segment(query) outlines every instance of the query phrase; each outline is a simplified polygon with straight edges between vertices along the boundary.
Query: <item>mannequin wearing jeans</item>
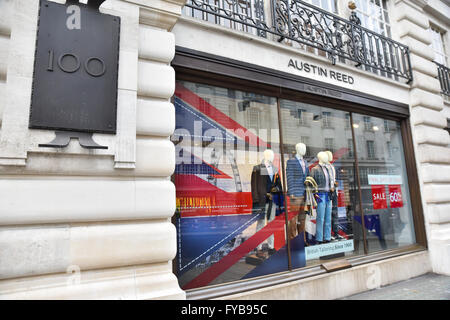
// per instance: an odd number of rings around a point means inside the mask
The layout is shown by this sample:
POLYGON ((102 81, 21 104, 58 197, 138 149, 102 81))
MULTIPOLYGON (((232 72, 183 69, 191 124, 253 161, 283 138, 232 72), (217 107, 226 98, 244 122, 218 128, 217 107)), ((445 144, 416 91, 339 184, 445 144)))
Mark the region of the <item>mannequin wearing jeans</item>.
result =
POLYGON ((330 238, 333 240, 339 240, 344 238, 338 234, 339 229, 338 206, 338 200, 337 187, 338 185, 337 180, 336 171, 335 167, 331 164, 333 161, 333 155, 331 151, 325 151, 328 156, 328 160, 326 164, 327 168, 328 168, 331 175, 331 184, 332 188, 330 192, 330 196, 332 200, 332 211, 331 215, 332 227, 332 231, 335 235, 330 238))
POLYGON ((328 156, 326 152, 319 152, 317 156, 319 160, 319 164, 314 167, 311 171, 311 175, 317 183, 318 187, 318 192, 317 194, 319 198, 317 206, 316 231, 316 240, 318 243, 329 242, 331 239, 331 219, 332 203, 330 193, 332 186, 332 174, 327 166, 328 156))

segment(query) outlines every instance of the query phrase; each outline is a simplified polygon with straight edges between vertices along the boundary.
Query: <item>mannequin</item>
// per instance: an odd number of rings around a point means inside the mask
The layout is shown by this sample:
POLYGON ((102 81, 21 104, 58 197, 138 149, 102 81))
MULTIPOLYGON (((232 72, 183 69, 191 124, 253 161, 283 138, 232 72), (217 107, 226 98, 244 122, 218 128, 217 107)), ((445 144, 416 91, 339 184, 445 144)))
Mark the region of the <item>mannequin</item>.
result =
MULTIPOLYGON (((267 223, 273 220, 276 214, 276 205, 273 200, 274 196, 282 193, 281 180, 278 173, 278 169, 273 164, 274 158, 274 154, 272 150, 268 149, 263 152, 263 158, 262 163, 253 167, 251 179, 251 189, 253 206, 253 210, 257 213, 261 215, 257 223, 257 232, 266 225, 266 220, 267 218, 267 223)), ((272 234, 268 239, 268 250, 269 254, 274 253, 274 238, 272 234)), ((262 248, 262 243, 257 247, 260 251, 262 248)))
POLYGON ((331 213, 332 209, 331 192, 334 188, 332 181, 333 174, 330 168, 326 167, 329 161, 329 157, 327 153, 322 151, 316 155, 320 163, 313 168, 312 167, 310 175, 314 178, 318 186, 318 191, 317 195, 318 197, 316 227, 316 241, 320 244, 330 242, 331 238, 331 213))
POLYGON ((339 229, 338 222, 338 193, 337 189, 338 183, 337 181, 336 170, 334 166, 330 163, 333 161, 333 156, 331 151, 326 151, 326 152, 328 156, 328 161, 327 166, 332 174, 332 187, 333 187, 331 191, 332 209, 331 220, 332 218, 332 230, 334 234, 331 238, 333 240, 340 240, 344 238, 338 234, 339 229))
POLYGON ((331 163, 333 160, 333 155, 331 151, 325 151, 328 157, 326 163, 327 168, 330 170, 331 170, 331 175, 332 175, 331 179, 332 191, 334 191, 336 184, 336 173, 335 168, 331 163))
POLYGON ((272 164, 274 159, 274 154, 272 150, 268 149, 263 152, 264 163, 267 164, 272 164))
POLYGON ((304 158, 303 157, 306 153, 306 145, 303 143, 297 143, 295 147, 296 151, 296 156, 297 154, 300 158, 304 158))
MULTIPOLYGON (((299 213, 294 218, 289 221, 288 229, 289 239, 294 239, 299 233, 304 232, 305 224, 305 217, 306 217, 304 209, 305 191, 304 181, 309 174, 308 162, 302 158, 306 152, 306 145, 302 143, 297 143, 295 147, 296 151, 296 154, 294 158, 287 161, 286 172, 287 179, 288 195, 290 198, 290 207, 291 211, 299 213)), ((304 239, 305 241, 305 234, 303 234, 304 239)))

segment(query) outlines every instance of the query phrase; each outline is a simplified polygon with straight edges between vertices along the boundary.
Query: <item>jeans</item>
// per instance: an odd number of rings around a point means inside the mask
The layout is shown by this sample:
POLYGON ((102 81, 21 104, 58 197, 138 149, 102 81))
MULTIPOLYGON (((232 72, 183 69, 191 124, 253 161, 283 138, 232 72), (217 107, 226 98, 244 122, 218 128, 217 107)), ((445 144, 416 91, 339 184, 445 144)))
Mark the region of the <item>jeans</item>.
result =
POLYGON ((317 205, 316 231, 315 239, 318 241, 331 240, 331 222, 332 202, 328 192, 318 194, 321 200, 317 205))

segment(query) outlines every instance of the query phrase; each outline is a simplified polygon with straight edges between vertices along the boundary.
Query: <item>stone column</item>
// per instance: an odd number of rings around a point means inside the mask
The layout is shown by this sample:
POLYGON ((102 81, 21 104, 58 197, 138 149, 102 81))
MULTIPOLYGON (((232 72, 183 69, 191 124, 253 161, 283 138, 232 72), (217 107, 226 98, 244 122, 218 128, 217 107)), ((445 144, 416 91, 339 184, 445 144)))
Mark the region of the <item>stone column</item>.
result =
POLYGON ((448 146, 450 142, 449 134, 443 129, 446 125, 446 118, 441 111, 444 107, 443 99, 440 94, 441 89, 437 76, 437 69, 434 63, 434 53, 430 46, 431 40, 428 32, 429 22, 422 9, 427 4, 427 0, 396 0, 394 13, 401 42, 409 46, 414 79, 411 86, 410 97, 411 119, 412 131, 421 187, 428 244, 432 267, 434 272, 450 275, 450 150, 448 146))
POLYGON ((100 11, 121 17, 117 119, 117 135, 94 134, 94 141, 108 146, 108 150, 89 150, 81 148, 75 139, 64 149, 40 148, 38 144, 50 141, 54 135, 52 131, 28 129, 28 125, 39 0, 5 0, 0 2, 0 162, 0 299, 186 299, 172 270, 172 261, 176 253, 176 230, 170 219, 175 210, 175 188, 170 179, 175 167, 175 149, 169 138, 175 128, 175 111, 170 99, 175 89, 175 74, 170 64, 175 52, 174 36, 170 31, 180 15, 184 0, 108 0, 101 5, 100 11))

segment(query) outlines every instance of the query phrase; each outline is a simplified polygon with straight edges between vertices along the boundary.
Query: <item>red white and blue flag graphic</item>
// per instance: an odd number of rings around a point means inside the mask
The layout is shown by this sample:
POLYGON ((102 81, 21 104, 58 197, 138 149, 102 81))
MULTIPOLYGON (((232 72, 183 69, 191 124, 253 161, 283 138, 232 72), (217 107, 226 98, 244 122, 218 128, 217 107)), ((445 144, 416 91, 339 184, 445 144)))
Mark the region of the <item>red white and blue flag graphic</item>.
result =
MULTIPOLYGON (((176 129, 173 138, 176 144, 177 162, 175 172, 175 182, 177 190, 177 209, 179 214, 176 224, 178 236, 177 270, 179 278, 186 274, 187 282, 181 287, 188 289, 208 285, 227 271, 269 237, 274 234, 274 247, 277 252, 257 267, 249 268, 246 273, 241 274, 241 278, 253 277, 259 275, 287 270, 287 256, 285 248, 285 213, 280 214, 256 233, 251 227, 263 216, 252 213, 252 199, 249 185, 252 167, 256 164, 236 164, 234 151, 251 147, 264 149, 271 148, 270 144, 182 85, 178 83, 174 100, 176 111, 176 129), (230 146, 229 151, 223 145, 230 146), (204 148, 209 148, 207 153, 204 148)), ((304 255, 294 259, 296 267, 305 266, 304 255)), ((280 155, 275 153, 274 166, 280 167, 280 155)), ((289 214, 289 218, 295 217, 294 213, 289 214)), ((303 243, 299 243, 298 247, 303 247, 303 243)))
MULTIPOLYGON (((250 181, 253 166, 259 163, 257 158, 252 161, 237 161, 239 151, 253 150, 255 155, 266 149, 276 149, 252 129, 247 128, 180 83, 177 84, 174 100, 176 112, 176 129, 172 139, 175 143, 177 160, 174 178, 176 187, 177 211, 177 264, 178 278, 183 289, 190 289, 217 283, 254 277, 288 270, 288 257, 286 248, 285 213, 283 204, 275 218, 260 229, 255 228, 257 221, 264 218, 263 214, 252 211, 252 200, 250 181), (274 246, 275 252, 258 265, 244 266, 245 258, 272 235, 274 236, 274 246)), ((290 241, 291 268, 300 268, 306 266, 303 232, 290 241)), ((339 228, 339 234, 347 239, 349 226, 345 216, 339 228)), ((333 157, 336 161, 348 152, 347 147, 334 152, 333 157)), ((338 194, 338 207, 347 206, 342 190, 338 194)), ((280 173, 280 154, 273 150, 275 154, 274 165, 280 173)), ((288 211, 288 222, 299 213, 288 211)), ((310 167, 316 166, 317 162, 313 162, 310 167)), ((290 207, 288 198, 286 208, 290 207)))

